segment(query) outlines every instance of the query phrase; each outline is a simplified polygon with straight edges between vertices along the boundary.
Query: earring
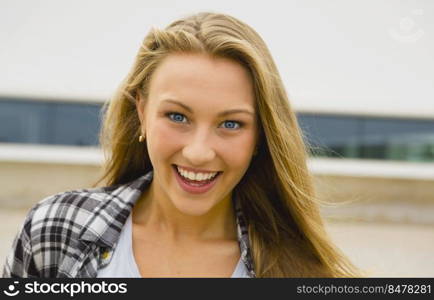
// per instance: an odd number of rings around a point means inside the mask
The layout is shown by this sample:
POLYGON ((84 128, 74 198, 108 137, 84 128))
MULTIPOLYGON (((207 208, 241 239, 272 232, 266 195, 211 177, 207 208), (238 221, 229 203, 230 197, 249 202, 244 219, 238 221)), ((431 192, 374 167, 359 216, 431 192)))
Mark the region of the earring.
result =
POLYGON ((139 137, 139 141, 140 143, 144 141, 145 139, 145 135, 140 135, 139 137))

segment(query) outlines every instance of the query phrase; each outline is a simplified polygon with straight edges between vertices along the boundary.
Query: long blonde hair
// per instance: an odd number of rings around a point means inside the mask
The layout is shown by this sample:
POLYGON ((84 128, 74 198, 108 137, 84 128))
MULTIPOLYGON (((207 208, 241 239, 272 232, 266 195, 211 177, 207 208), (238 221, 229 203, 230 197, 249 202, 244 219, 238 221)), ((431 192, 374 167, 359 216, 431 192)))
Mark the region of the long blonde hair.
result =
POLYGON ((105 106, 105 115, 100 140, 107 157, 104 174, 99 182, 105 180, 108 185, 122 184, 132 180, 153 169, 144 143, 137 143, 140 132, 140 124, 136 108, 136 100, 139 96, 146 100, 151 76, 162 60, 170 54, 178 52, 195 53, 206 53, 212 56, 232 59, 245 67, 249 72, 253 81, 259 125, 259 139, 258 154, 253 159, 245 175, 234 189, 234 195, 239 200, 247 223, 254 267, 257 277, 343 277, 358 276, 358 271, 327 237, 314 193, 312 179, 306 164, 307 152, 295 114, 291 107, 278 71, 267 47, 259 35, 249 26, 233 17, 224 14, 208 13, 200 13, 175 21, 163 30, 152 29, 144 39, 131 70, 112 99, 105 106))

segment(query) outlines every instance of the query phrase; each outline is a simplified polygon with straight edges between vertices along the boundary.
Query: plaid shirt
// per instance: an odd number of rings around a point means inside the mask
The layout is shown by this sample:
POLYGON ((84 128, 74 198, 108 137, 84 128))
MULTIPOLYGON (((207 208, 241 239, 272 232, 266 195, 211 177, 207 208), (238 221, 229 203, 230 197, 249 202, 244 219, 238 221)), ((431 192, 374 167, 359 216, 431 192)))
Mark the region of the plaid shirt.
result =
MULTIPOLYGON (((12 245, 12 251, 7 258, 3 272, 3 277, 24 277, 93 278, 97 276, 98 269, 105 267, 109 264, 122 229, 136 201, 151 182, 153 177, 153 171, 152 171, 126 184, 90 189, 83 189, 61 193, 45 198, 34 206, 30 211, 12 245)), ((233 199, 236 215, 238 240, 241 252, 241 258, 245 265, 250 277, 255 277, 249 246, 247 230, 243 216, 238 202, 233 199)))

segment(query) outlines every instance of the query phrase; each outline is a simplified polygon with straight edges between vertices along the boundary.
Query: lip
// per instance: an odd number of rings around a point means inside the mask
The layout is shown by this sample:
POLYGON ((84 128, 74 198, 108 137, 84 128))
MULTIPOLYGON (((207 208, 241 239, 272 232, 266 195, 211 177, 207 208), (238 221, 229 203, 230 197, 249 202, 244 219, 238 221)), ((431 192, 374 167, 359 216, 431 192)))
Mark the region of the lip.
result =
POLYGON ((214 180, 207 184, 203 186, 193 186, 184 181, 179 173, 178 173, 176 165, 172 165, 173 172, 176 179, 181 188, 188 193, 195 194, 202 194, 208 192, 219 180, 222 172, 218 172, 218 173, 214 179, 214 180))

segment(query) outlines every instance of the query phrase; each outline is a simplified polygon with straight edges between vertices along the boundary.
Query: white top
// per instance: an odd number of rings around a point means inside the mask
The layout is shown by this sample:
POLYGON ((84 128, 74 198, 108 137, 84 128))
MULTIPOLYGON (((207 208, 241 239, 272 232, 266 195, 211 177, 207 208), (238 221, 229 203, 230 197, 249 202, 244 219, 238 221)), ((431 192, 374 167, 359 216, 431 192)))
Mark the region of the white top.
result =
MULTIPOLYGON (((118 244, 115 249, 111 261, 105 268, 98 270, 97 278, 115 278, 119 277, 124 278, 140 278, 141 276, 133 254, 132 245, 132 223, 131 214, 130 214, 123 228, 119 238, 118 244)), ((247 269, 240 258, 231 277, 232 278, 249 278, 247 269)))

